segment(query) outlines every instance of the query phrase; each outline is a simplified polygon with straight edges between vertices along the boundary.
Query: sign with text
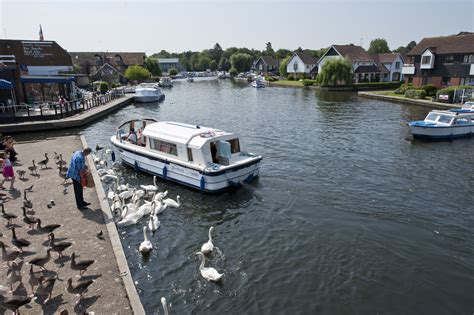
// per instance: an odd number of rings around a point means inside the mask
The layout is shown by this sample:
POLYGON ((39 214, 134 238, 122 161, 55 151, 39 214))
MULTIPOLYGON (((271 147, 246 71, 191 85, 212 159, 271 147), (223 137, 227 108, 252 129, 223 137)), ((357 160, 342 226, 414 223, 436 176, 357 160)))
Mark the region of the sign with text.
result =
POLYGON ((22 42, 23 46, 23 50, 24 56, 28 56, 36 58, 42 58, 50 56, 53 56, 52 47, 52 42, 32 42, 24 41, 22 42))

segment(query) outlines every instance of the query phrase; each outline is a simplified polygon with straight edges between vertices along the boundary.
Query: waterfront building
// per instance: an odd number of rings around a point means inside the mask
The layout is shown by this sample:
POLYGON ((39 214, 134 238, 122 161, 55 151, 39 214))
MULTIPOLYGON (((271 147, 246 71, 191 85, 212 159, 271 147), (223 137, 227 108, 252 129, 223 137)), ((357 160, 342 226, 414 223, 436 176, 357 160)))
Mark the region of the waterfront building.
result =
POLYGON ((0 40, 0 79, 7 81, 12 85, 14 93, 6 89, 0 91, 0 103, 11 105, 24 102, 30 104, 37 102, 46 102, 57 101, 60 94, 69 99, 74 97, 75 89, 74 76, 66 74, 71 72, 73 68, 71 59, 67 51, 54 41, 24 40, 9 40, 0 40))
POLYGON ((384 72, 382 78, 381 76, 381 81, 385 82, 398 81, 402 81, 403 79, 402 69, 404 62, 403 56, 399 53, 386 53, 382 54, 377 54, 372 56, 375 62, 377 62, 379 66, 383 66, 389 72, 384 72))
POLYGON ((474 85, 474 33, 470 32, 460 32, 459 34, 447 36, 424 38, 407 54, 407 64, 404 65, 402 72, 407 83, 412 83, 417 87, 428 84, 432 84, 438 87, 465 85, 474 85))
POLYGON ((351 63, 354 76, 354 83, 367 82, 378 82, 382 81, 385 75, 390 72, 383 66, 379 64, 360 46, 350 44, 348 45, 332 45, 320 59, 317 64, 318 70, 320 71, 327 60, 335 58, 345 58, 351 63))
POLYGON ((310 73, 317 64, 317 59, 310 55, 309 53, 305 52, 295 51, 287 64, 287 71, 288 75, 292 74, 296 76, 303 77, 303 76, 308 77, 310 76, 310 73))
POLYGON ((279 61, 273 57, 271 56, 263 56, 259 58, 254 62, 254 67, 255 71, 260 73, 264 75, 277 75, 279 71, 279 61))
POLYGON ((123 84, 127 82, 124 74, 128 67, 136 65, 140 66, 144 66, 146 55, 144 52, 70 52, 71 59, 76 69, 79 69, 82 74, 87 74, 92 81, 118 82, 123 84))
POLYGON ((175 69, 179 72, 184 70, 184 69, 179 62, 179 59, 177 58, 158 58, 157 60, 163 73, 168 73, 170 69, 174 68, 175 69))

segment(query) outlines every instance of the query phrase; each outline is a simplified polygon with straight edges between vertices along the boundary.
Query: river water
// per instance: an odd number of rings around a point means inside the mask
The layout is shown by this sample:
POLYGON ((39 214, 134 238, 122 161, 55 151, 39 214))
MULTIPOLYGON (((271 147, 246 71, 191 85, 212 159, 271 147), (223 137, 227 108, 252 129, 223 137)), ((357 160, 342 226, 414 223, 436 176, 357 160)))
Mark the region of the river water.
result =
MULTIPOLYGON (((250 150, 264 157, 259 179, 242 189, 217 195, 209 195, 160 180, 159 187, 168 190, 171 197, 181 196, 182 204, 179 209, 167 209, 160 217, 161 227, 152 238, 155 248, 148 259, 142 259, 137 250, 143 238, 141 225, 119 229, 132 274, 147 314, 162 313, 160 299, 164 295, 171 305, 172 314, 398 314, 471 314, 474 310, 474 219, 472 158, 474 150, 474 138, 449 142, 423 142, 410 140, 407 122, 424 118, 429 109, 360 98, 354 93, 327 93, 310 90, 279 88, 257 89, 220 80, 197 80, 193 83, 179 82, 171 89, 165 89, 166 100, 161 104, 131 105, 81 130, 91 145, 105 144, 118 125, 127 119, 142 116, 204 125, 240 133, 250 150), (214 243, 218 248, 207 263, 225 274, 222 285, 207 282, 199 275, 199 259, 194 255, 206 240, 209 226, 215 226, 214 243)), ((153 178, 124 167, 121 171, 125 182, 151 184, 153 178)))

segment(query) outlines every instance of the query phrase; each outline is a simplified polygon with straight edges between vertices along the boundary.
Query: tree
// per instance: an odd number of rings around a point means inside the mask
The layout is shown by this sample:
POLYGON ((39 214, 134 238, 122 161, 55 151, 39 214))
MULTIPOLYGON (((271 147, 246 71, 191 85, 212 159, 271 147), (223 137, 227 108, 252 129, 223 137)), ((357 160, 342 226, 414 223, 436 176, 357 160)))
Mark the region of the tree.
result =
POLYGON ((232 67, 236 69, 237 71, 241 72, 245 72, 250 70, 254 58, 252 55, 244 53, 237 53, 233 55, 232 55, 230 59, 232 67))
POLYGON ((149 78, 150 78, 150 72, 146 69, 143 67, 136 65, 128 67, 124 74, 127 79, 131 81, 143 81, 149 78))
POLYGON ((415 41, 411 41, 407 46, 401 46, 394 50, 393 52, 395 52, 399 53, 403 55, 405 55, 410 51, 416 46, 416 42, 415 41))
POLYGON ((178 74, 178 73, 177 69, 173 68, 170 68, 168 72, 170 76, 174 76, 178 74))
POLYGON ((223 57, 221 57, 221 58, 218 65, 218 69, 221 71, 230 71, 228 70, 232 67, 230 62, 227 58, 223 57))
POLYGON ((210 64, 210 70, 212 71, 216 71, 218 67, 218 65, 216 61, 214 60, 212 60, 210 64))
POLYGON ((179 63, 183 66, 186 71, 191 71, 192 69, 191 63, 190 62, 186 55, 187 54, 183 54, 181 58, 179 59, 179 63))
POLYGON ((279 59, 280 60, 292 55, 292 52, 290 50, 286 49, 278 49, 275 54, 277 59, 279 59))
POLYGON ((157 59, 152 58, 148 57, 145 59, 144 66, 153 76, 161 76, 162 72, 161 68, 157 60, 157 59))
POLYGON ((264 52, 264 55, 271 56, 273 56, 275 53, 272 47, 272 46, 271 42, 267 42, 266 44, 266 48, 264 52))
POLYGON ((317 77, 317 81, 321 86, 336 85, 341 84, 350 85, 352 82, 352 68, 351 64, 347 59, 343 58, 334 58, 326 61, 323 65, 319 72, 317 77))
POLYGON ((222 57, 223 51, 219 43, 216 43, 213 48, 209 50, 209 56, 211 59, 216 61, 216 63, 218 63, 222 57))
POLYGON ((381 38, 377 38, 371 41, 369 46, 368 53, 371 55, 377 54, 388 53, 390 52, 387 41, 385 39, 381 38))
POLYGON ((229 71, 229 73, 231 77, 235 77, 238 73, 238 70, 235 68, 231 68, 229 71))
POLYGON ((281 60, 279 68, 279 72, 280 76, 286 77, 287 75, 287 66, 291 58, 291 56, 288 56, 281 60))
POLYGON ((211 62, 213 61, 208 55, 204 54, 200 54, 197 61, 196 70, 203 71, 207 71, 205 70, 210 69, 211 62))

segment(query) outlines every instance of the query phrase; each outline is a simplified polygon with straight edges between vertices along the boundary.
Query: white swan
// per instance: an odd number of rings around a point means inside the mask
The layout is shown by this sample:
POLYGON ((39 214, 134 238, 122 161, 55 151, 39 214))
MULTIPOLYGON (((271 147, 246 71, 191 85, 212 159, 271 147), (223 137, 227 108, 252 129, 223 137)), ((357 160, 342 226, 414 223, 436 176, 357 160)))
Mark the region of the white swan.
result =
POLYGON ((156 183, 156 176, 153 176, 153 185, 140 185, 141 188, 146 191, 147 195, 149 193, 158 191, 158 187, 156 183))
POLYGON ((200 267, 199 267, 202 277, 209 281, 216 281, 216 282, 222 279, 223 275, 218 272, 215 268, 209 267, 204 267, 205 263, 205 258, 204 253, 200 252, 195 253, 200 257, 201 261, 200 267))
POLYGON ((119 180, 117 177, 116 183, 116 187, 117 191, 123 192, 125 191, 129 191, 130 189, 128 182, 127 184, 121 184, 120 185, 119 180))
POLYGON ((128 208, 126 205, 124 207, 123 205, 122 218, 117 224, 119 226, 128 226, 136 224, 140 220, 142 216, 139 216, 137 213, 133 212, 129 213, 128 208))
POLYGON ((138 208, 137 212, 143 213, 145 215, 151 214, 153 213, 156 206, 156 202, 154 201, 150 202, 146 202, 138 208))
POLYGON ((124 200, 131 198, 134 195, 135 189, 131 190, 122 191, 119 195, 119 197, 124 200))
POLYGON ((149 241, 146 233, 147 229, 146 225, 144 228, 143 226, 144 240, 141 244, 140 243, 139 250, 141 253, 147 253, 153 249, 152 243, 149 241))
POLYGON ((122 208, 122 202, 118 196, 119 195, 116 195, 113 200, 111 207, 110 207, 112 212, 114 212, 114 211, 122 208))
POLYGON ((113 199, 117 196, 118 198, 118 195, 116 189, 116 185, 117 184, 113 183, 112 184, 109 188, 108 192, 107 197, 109 200, 115 200, 113 199))
POLYGON ((160 201, 167 196, 168 192, 169 191, 163 191, 165 192, 161 192, 156 194, 155 195, 153 199, 157 201, 160 201))
POLYGON ((150 219, 148 223, 148 229, 154 233, 159 227, 160 226, 160 222, 156 214, 154 208, 153 211, 150 216, 150 219))
POLYGON ((159 201, 157 206, 155 208, 155 213, 156 215, 164 211, 168 206, 169 205, 164 204, 160 201, 159 201))
POLYGON ((161 298, 161 302, 163 309, 164 315, 168 315, 168 311, 166 298, 164 297, 161 298))
POLYGON ((170 198, 164 199, 162 202, 170 207, 172 207, 176 208, 180 207, 180 197, 178 194, 177 199, 177 201, 174 200, 170 198))
POLYGON ((209 238, 207 242, 203 244, 201 248, 201 252, 205 254, 208 254, 212 252, 214 248, 214 246, 212 242, 212 238, 211 233, 214 228, 215 227, 210 227, 209 229, 208 236, 209 238))
POLYGON ((118 177, 114 175, 108 174, 101 176, 101 181, 107 181, 105 182, 113 181, 117 181, 118 179, 118 177))

